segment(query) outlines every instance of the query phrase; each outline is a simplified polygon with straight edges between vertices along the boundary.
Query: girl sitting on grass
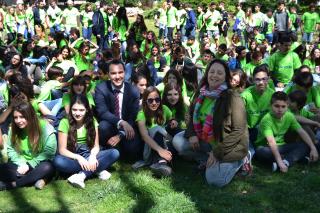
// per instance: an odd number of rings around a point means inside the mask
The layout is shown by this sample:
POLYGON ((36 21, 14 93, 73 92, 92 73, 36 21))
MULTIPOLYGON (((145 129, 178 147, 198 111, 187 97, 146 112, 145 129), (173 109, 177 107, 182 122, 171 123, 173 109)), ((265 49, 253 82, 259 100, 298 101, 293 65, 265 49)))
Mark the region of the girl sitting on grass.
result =
POLYGON ((54 167, 50 161, 54 156, 56 152, 57 144, 56 138, 54 132, 54 128, 49 123, 42 119, 39 119, 35 111, 29 102, 18 102, 13 108, 13 120, 7 144, 7 151, 9 159, 9 162, 4 164, 0 164, 0 190, 11 189, 28 185, 35 184, 36 189, 41 189, 44 187, 45 183, 44 179, 50 179, 54 174, 54 167))
POLYGON ((167 176, 171 175, 172 171, 171 167, 167 165, 172 159, 172 152, 168 148, 165 138, 167 138, 168 134, 165 129, 165 126, 170 119, 172 118, 172 114, 169 108, 164 105, 162 105, 160 93, 156 88, 151 86, 146 89, 143 95, 142 106, 142 110, 138 113, 136 121, 137 121, 139 131, 143 140, 146 144, 144 150, 143 159, 144 157, 145 164, 151 164, 150 168, 154 171, 156 175, 161 176, 167 176))
POLYGON ((69 184, 70 182, 74 187, 85 188, 85 180, 94 174, 98 175, 99 179, 104 180, 109 179, 111 175, 106 169, 119 159, 119 152, 115 149, 111 149, 100 151, 98 135, 98 122, 93 118, 93 114, 89 105, 89 102, 85 95, 80 94, 72 97, 70 106, 71 106, 68 117, 61 120, 58 130, 59 155, 55 156, 54 163, 57 170, 63 173, 72 174, 68 179, 69 184))

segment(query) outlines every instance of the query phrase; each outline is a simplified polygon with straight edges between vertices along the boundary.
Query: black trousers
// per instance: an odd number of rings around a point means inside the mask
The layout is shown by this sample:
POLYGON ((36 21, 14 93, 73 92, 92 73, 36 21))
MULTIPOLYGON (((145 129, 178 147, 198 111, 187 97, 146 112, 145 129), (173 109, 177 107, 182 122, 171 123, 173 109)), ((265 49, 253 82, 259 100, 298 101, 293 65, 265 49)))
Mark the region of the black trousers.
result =
POLYGON ((12 182, 16 182, 16 186, 19 187, 30 185, 35 183, 37 180, 42 179, 49 179, 53 177, 55 171, 54 167, 52 163, 48 161, 42 161, 37 167, 33 168, 29 166, 30 170, 24 175, 21 176, 17 175, 17 170, 18 166, 16 164, 10 163, 0 164, 0 181, 2 181, 8 183, 12 182))

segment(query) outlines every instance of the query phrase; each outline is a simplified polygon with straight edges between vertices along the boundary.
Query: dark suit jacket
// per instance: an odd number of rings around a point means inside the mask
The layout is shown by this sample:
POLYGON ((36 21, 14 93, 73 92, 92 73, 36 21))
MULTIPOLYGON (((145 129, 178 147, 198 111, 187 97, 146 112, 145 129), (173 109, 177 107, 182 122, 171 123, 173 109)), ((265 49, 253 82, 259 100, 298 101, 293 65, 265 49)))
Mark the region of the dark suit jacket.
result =
MULTIPOLYGON (((99 121, 105 120, 112 124, 116 126, 120 119, 115 115, 115 100, 114 95, 112 90, 111 81, 105 81, 96 86, 95 92, 95 96, 94 97, 96 105, 96 109, 99 121)), ((127 121, 130 125, 134 126, 136 117, 139 110, 139 92, 135 87, 128 83, 124 81, 124 90, 121 115, 123 120, 127 121)))

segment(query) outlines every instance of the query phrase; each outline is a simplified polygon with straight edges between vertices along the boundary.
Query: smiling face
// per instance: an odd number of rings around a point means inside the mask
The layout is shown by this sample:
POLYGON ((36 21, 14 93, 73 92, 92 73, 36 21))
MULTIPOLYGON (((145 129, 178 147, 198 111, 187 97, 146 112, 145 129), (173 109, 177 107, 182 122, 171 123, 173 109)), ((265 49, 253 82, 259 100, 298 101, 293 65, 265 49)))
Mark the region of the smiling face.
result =
POLYGON ((14 111, 13 115, 14 121, 14 122, 18 128, 23 129, 24 129, 28 126, 28 122, 24 116, 19 112, 18 111, 14 111))
POLYGON ((153 92, 152 92, 148 95, 147 100, 147 104, 149 109, 154 112, 157 110, 160 104, 161 100, 159 94, 155 91, 153 92))
POLYGON ((179 100, 179 92, 175 89, 171 89, 173 90, 169 90, 167 94, 167 97, 166 97, 170 105, 173 106, 177 104, 179 100))
POLYGON ((122 64, 111 64, 109 68, 109 72, 108 74, 109 78, 111 81, 114 87, 117 87, 115 88, 119 89, 121 88, 124 81, 124 77, 125 73, 124 68, 122 64))
POLYGON ((236 74, 232 76, 230 82, 230 84, 232 88, 236 88, 240 83, 240 78, 239 74, 236 74))
POLYGON ((11 60, 11 64, 14 66, 16 66, 20 63, 20 59, 21 60, 19 55, 14 55, 11 60))
POLYGON ((62 53, 62 55, 63 59, 67 59, 69 55, 69 50, 65 48, 66 49, 63 49, 61 53, 62 53))
POLYGON ((71 114, 74 119, 77 123, 82 123, 85 117, 86 113, 86 109, 84 105, 79 103, 76 103, 72 105, 71 110, 71 114))
POLYGON ((225 69, 223 65, 219 63, 213 63, 210 68, 208 72, 207 81, 209 86, 209 90, 212 90, 216 88, 225 82, 226 76, 226 74, 225 69))

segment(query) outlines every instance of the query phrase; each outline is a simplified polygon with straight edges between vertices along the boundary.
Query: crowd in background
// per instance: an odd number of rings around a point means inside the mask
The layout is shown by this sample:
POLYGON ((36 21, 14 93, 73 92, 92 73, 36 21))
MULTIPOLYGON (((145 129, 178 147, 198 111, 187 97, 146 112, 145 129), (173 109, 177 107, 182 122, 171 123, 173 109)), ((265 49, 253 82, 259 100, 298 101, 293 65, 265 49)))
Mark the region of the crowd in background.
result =
POLYGON ((147 167, 160 177, 173 175, 173 162, 177 157, 197 163, 197 170, 205 173, 206 182, 221 187, 227 185, 236 174, 244 176, 253 174, 252 159, 259 160, 276 171, 286 172, 296 163, 317 162, 320 145, 320 20, 317 6, 311 3, 306 12, 298 15, 297 6, 286 6, 285 2, 280 0, 275 7, 263 11, 259 3, 253 7, 245 7, 239 2, 233 15, 226 10, 224 2, 214 2, 194 8, 189 4, 170 0, 163 2, 153 16, 157 32, 148 29, 142 14, 137 14, 134 21, 129 21, 125 7, 106 2, 86 3, 79 9, 75 7, 72 0, 67 0, 65 9, 61 9, 55 0, 26 2, 17 0, 16 5, 7 6, 0 2, 0 148, 0 191, 33 184, 41 190, 51 179, 59 174, 75 187, 85 188, 85 180, 96 175, 102 180, 108 180, 112 174, 107 171, 119 158, 131 162, 134 170, 147 167))

